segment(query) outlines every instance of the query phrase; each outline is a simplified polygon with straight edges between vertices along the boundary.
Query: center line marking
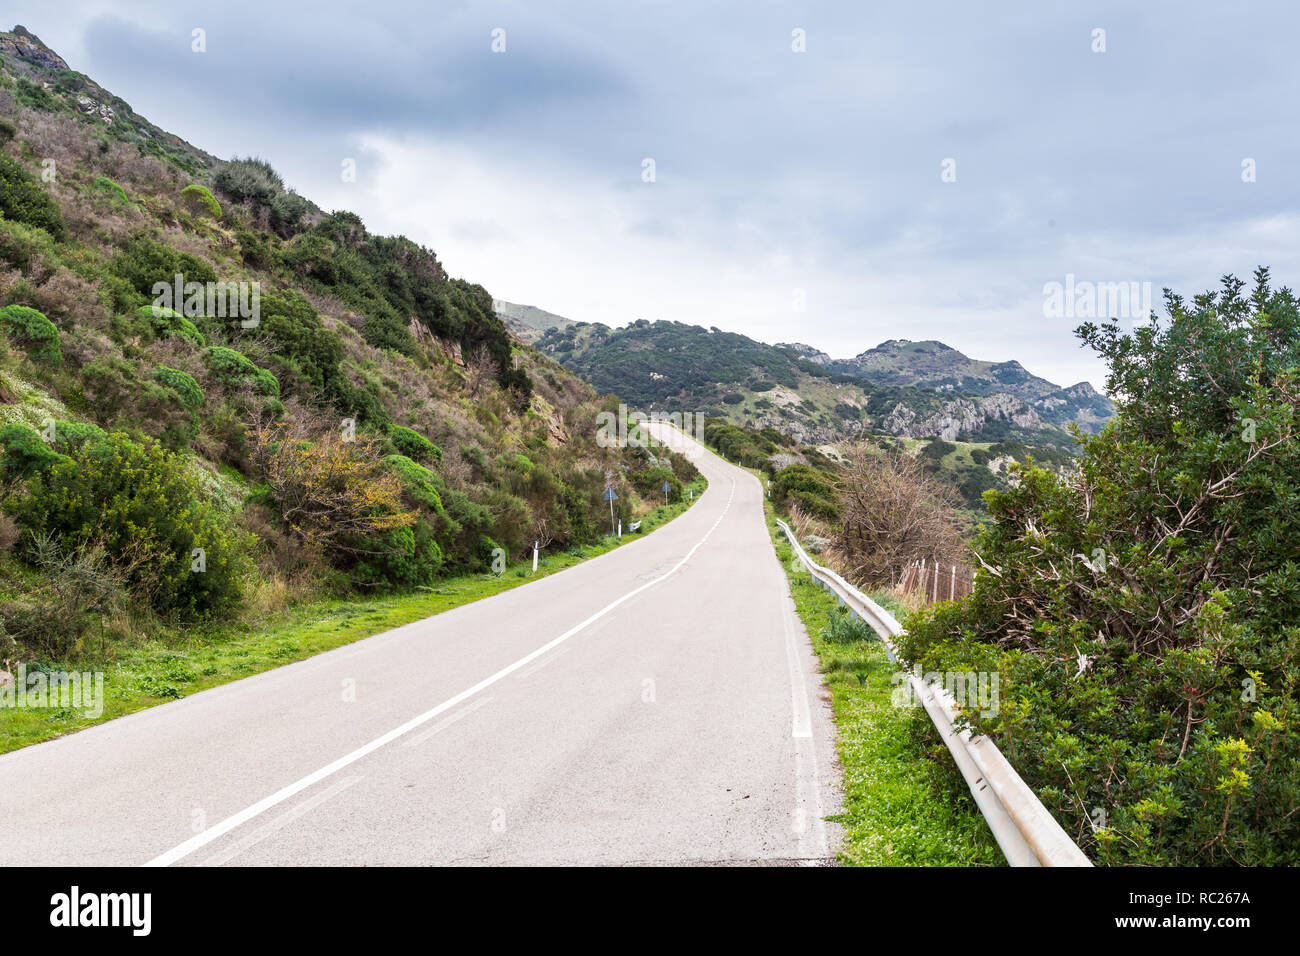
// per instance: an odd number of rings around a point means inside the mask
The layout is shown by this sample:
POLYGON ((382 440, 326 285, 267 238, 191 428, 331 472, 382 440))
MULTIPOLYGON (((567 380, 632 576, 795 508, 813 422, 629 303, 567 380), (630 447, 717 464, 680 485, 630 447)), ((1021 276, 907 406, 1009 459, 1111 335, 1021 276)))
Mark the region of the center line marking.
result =
POLYGON ((238 827, 451 709, 537 659, 638 594, 665 580, 683 567, 712 534, 726 515, 734 498, 737 483, 732 477, 730 495, 721 513, 705 534, 678 563, 663 575, 628 592, 551 641, 449 699, 299 780, 286 786, 145 863, 146 867, 169 866, 238 827))
POLYGON ((339 793, 364 779, 361 775, 353 775, 338 781, 318 794, 304 801, 237 842, 227 850, 216 854, 202 862, 200 866, 220 866, 240 855, 253 846, 271 836, 286 826, 339 793))
POLYGON ((491 701, 493 697, 489 695, 478 699, 474 701, 450 716, 445 718, 430 728, 404 742, 403 747, 411 747, 419 745, 491 701))

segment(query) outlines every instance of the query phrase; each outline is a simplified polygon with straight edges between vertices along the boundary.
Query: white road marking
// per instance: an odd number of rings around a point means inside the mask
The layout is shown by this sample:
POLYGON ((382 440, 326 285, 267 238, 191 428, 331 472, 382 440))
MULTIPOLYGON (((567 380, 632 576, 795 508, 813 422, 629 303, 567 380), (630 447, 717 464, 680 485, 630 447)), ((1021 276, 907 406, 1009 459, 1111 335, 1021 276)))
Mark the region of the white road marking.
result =
POLYGON ((271 836, 292 822, 339 793, 364 779, 360 774, 344 778, 318 794, 298 804, 291 809, 236 843, 228 849, 204 860, 200 866, 220 866, 240 855, 253 846, 271 836))
POLYGON ((491 701, 493 697, 489 695, 475 700, 450 716, 445 718, 430 728, 405 741, 403 746, 408 747, 417 746, 491 701))
POLYGON ((794 626, 791 618, 790 599, 782 594, 782 618, 785 637, 786 653, 791 685, 792 707, 792 738, 808 738, 812 736, 810 708, 802 668, 799 661, 799 650, 794 626))
POLYGON ((711 536, 726 515, 734 498, 736 482, 732 477, 731 491, 726 504, 712 526, 681 560, 662 576, 633 589, 551 641, 449 699, 299 780, 286 786, 147 862, 143 866, 152 867, 167 866, 185 857, 229 832, 449 710, 532 662, 632 598, 675 574, 711 536))
POLYGON ((541 661, 524 670, 522 670, 516 675, 516 679, 525 679, 553 662, 570 649, 569 647, 562 647, 557 649, 547 657, 541 661))
POLYGON ((795 746, 795 806, 801 825, 796 834, 800 856, 825 858, 829 854, 815 741, 811 725, 811 711, 803 669, 800 663, 800 649, 794 621, 793 597, 783 593, 781 600, 787 657, 791 682, 792 706, 792 736, 795 746))

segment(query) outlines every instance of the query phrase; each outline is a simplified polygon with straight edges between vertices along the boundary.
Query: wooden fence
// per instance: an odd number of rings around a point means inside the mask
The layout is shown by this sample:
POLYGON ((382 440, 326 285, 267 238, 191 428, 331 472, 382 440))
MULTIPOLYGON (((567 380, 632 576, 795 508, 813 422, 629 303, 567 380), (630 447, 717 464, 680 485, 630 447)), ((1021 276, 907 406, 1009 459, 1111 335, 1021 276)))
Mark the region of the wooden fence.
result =
POLYGON ((935 560, 920 559, 907 566, 902 575, 899 585, 904 594, 913 595, 921 599, 923 603, 934 603, 959 599, 971 593, 974 583, 974 570, 961 565, 941 565, 935 560))

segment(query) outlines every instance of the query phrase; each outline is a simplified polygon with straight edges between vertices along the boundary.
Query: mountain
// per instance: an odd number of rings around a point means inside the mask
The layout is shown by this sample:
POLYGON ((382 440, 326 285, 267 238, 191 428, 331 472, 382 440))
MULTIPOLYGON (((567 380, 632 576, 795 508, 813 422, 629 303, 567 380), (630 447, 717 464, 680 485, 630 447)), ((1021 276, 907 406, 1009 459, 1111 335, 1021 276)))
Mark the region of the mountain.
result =
POLYGON ((602 492, 612 483, 627 518, 644 513, 665 479, 677 487, 694 473, 688 462, 659 450, 603 447, 593 423, 611 403, 549 357, 512 339, 483 286, 447 274, 435 252, 405 237, 376 235, 351 211, 328 212, 292 190, 266 160, 216 157, 155 126, 49 49, 33 33, 20 27, 0 35, 0 495, 0 660, 58 659, 76 650, 93 626, 100 649, 120 636, 166 638, 181 624, 244 618, 317 598, 426 588, 447 575, 483 571, 534 544, 569 549, 597 542, 608 519, 602 492))
POLYGON ((501 300, 493 299, 494 310, 514 336, 521 341, 534 345, 544 333, 552 329, 563 329, 574 324, 573 320, 568 319, 529 305, 519 305, 501 300))
POLYGON ((805 343, 766 344, 742 335, 675 322, 639 320, 616 330, 599 323, 554 323, 535 340, 537 347, 602 390, 616 393, 632 405, 682 411, 701 410, 735 424, 774 429, 803 443, 821 444, 860 434, 881 433, 897 437, 993 442, 1009 440, 1067 448, 1075 444, 1065 427, 1073 422, 1087 432, 1097 432, 1114 413, 1113 405, 1085 382, 1064 388, 1029 373, 1017 362, 976 361, 939 342, 888 341, 851 359, 839 361, 805 343))

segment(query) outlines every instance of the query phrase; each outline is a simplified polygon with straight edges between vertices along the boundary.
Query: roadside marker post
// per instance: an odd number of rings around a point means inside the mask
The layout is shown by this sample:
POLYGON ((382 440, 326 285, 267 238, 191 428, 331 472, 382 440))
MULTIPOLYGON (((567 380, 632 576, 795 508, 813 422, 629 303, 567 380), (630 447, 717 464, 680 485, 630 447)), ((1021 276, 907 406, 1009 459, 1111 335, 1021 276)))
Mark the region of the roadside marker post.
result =
POLYGON ((538 566, 538 559, 539 541, 535 540, 532 564, 532 572, 536 573, 538 566))
POLYGON ((613 501, 619 499, 612 486, 607 486, 603 498, 609 502, 611 521, 611 533, 620 534, 615 529, 615 522, 613 501))

